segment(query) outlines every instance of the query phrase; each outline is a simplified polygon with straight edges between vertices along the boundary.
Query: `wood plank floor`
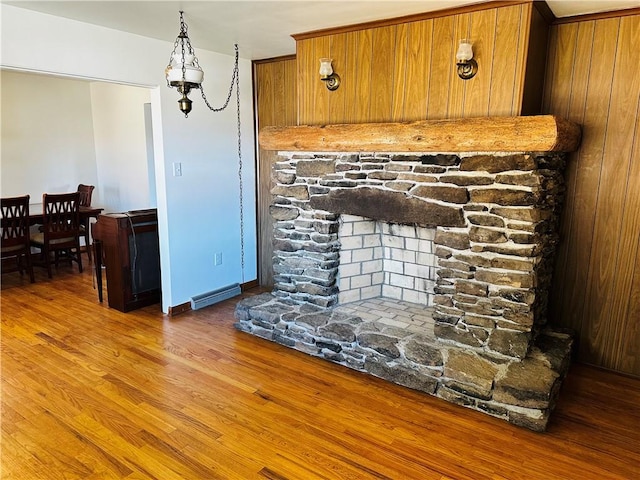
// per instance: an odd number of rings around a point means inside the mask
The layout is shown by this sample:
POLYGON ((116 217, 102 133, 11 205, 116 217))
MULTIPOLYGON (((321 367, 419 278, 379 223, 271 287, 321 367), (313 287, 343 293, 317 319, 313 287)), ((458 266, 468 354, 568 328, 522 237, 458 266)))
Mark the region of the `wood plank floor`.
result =
POLYGON ((86 479, 289 479, 640 479, 640 381, 576 364, 568 376, 546 434, 533 433, 498 420, 236 331, 233 327, 234 299, 202 310, 168 318, 155 305, 126 315, 98 303, 89 268, 83 275, 65 266, 49 281, 39 268, 33 285, 16 273, 2 275, 1 301, 2 382, 1 455, 2 479, 86 479))

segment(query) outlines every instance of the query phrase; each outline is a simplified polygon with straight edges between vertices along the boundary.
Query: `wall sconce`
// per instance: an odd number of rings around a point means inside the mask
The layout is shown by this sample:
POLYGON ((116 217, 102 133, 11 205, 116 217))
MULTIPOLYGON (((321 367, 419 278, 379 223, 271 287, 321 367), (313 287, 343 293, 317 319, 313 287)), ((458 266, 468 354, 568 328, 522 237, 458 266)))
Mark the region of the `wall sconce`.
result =
POLYGON ((192 89, 200 89, 202 97, 205 103, 210 110, 217 112, 224 110, 229 103, 234 85, 239 86, 239 81, 238 64, 239 60, 238 45, 235 45, 235 63, 228 96, 224 105, 219 108, 212 107, 207 100, 202 84, 204 78, 204 74, 199 64, 194 50, 191 45, 187 32, 188 28, 183 17, 183 11, 179 11, 180 17, 180 31, 175 41, 173 50, 171 54, 169 63, 165 70, 167 86, 171 87, 175 87, 182 96, 178 102, 179 108, 187 117, 192 109, 192 101, 187 97, 192 89))
POLYGON ((457 65, 457 71, 460 78, 466 80, 473 78, 476 74, 478 69, 477 63, 473 57, 473 51, 471 42, 467 39, 460 40, 459 48, 456 55, 457 65))
POLYGON ((326 58, 320 58, 320 68, 319 72, 321 80, 324 81, 328 90, 333 91, 339 87, 340 83, 340 78, 337 74, 333 72, 332 63, 332 59, 326 58))

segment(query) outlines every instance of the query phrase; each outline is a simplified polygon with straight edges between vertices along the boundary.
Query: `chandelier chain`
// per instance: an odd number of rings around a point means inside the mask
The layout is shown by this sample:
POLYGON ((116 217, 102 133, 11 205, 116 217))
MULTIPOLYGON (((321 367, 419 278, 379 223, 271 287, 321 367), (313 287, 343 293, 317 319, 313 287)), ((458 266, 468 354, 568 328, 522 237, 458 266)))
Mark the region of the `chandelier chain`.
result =
MULTIPOLYGON (((185 42, 183 41, 179 43, 181 43, 181 52, 182 56, 181 58, 183 59, 181 67, 182 73, 182 79, 184 80, 186 76, 186 62, 183 60, 187 57, 185 57, 185 42)), ((186 27, 185 29, 185 34, 186 32, 186 27)))
POLYGON ((201 95, 205 103, 210 110, 215 112, 219 112, 224 110, 228 105, 230 101, 234 86, 234 85, 238 84, 239 73, 239 57, 238 46, 239 45, 235 44, 235 62, 231 81, 230 86, 227 97, 222 107, 216 108, 211 106, 206 97, 204 90, 203 85, 200 85, 201 95))
POLYGON ((242 284, 245 284, 245 256, 244 233, 244 219, 243 196, 243 164, 241 144, 241 127, 240 104, 240 88, 237 59, 238 52, 236 43, 236 73, 235 77, 236 85, 237 122, 238 158, 239 199, 240 228, 241 258, 241 272, 242 284))

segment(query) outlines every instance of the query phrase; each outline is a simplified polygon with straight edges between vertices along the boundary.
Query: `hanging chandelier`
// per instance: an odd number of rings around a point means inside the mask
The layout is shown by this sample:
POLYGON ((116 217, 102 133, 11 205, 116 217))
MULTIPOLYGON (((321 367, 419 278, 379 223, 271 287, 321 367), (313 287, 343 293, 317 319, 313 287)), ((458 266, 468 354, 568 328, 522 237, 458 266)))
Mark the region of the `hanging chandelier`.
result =
POLYGON ((180 18, 180 30, 171 53, 169 63, 165 70, 167 86, 171 88, 175 87, 182 96, 178 102, 180 111, 184 113, 186 119, 192 108, 192 101, 187 97, 192 89, 199 89, 206 105, 212 112, 220 112, 228 107, 235 86, 236 92, 237 143, 238 163, 240 243, 240 263, 242 284, 244 284, 245 258, 244 231, 243 176, 242 142, 241 135, 239 61, 239 53, 238 44, 234 44, 235 52, 235 58, 233 72, 227 97, 223 105, 217 108, 212 107, 206 97, 202 83, 204 79, 204 74, 196 56, 187 33, 188 28, 184 20, 184 12, 179 10, 180 18))
POLYGON ((218 108, 212 107, 207 100, 202 84, 204 77, 204 73, 198 61, 188 35, 188 27, 184 20, 184 12, 179 10, 180 18, 180 30, 171 53, 169 63, 165 70, 167 86, 175 88, 182 96, 178 102, 180 111, 187 117, 192 109, 192 101, 187 97, 192 89, 199 89, 205 103, 209 109, 216 112, 224 110, 229 103, 234 85, 239 86, 238 64, 239 60, 238 45, 235 43, 235 61, 231 83, 226 101, 222 107, 218 108))

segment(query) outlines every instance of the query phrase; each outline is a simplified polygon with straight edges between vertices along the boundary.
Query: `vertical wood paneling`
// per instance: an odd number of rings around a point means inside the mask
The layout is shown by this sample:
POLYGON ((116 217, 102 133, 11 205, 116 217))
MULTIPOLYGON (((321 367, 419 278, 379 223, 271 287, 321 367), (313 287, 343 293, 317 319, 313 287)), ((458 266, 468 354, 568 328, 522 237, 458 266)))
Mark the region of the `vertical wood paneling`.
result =
MULTIPOLYGON (((526 77, 526 70, 527 66, 526 57, 530 47, 531 37, 530 25, 531 19, 531 8, 522 8, 519 26, 520 32, 518 42, 518 51, 519 53, 517 61, 518 67, 516 75, 517 82, 514 88, 514 97, 513 108, 514 114, 521 114, 522 110, 522 104, 524 93, 524 81, 526 77)), ((541 46, 536 47, 541 49, 541 46)))
MULTIPOLYGON (((591 255, 598 187, 600 182, 603 148, 606 136, 606 127, 608 120, 609 100, 615 57, 615 42, 611 41, 611 33, 618 21, 614 18, 606 23, 596 22, 592 44, 592 56, 598 62, 593 62, 589 74, 585 79, 588 83, 585 101, 585 114, 583 120, 583 138, 577 161, 576 170, 574 206, 569 234, 566 240, 566 271, 564 275, 565 290, 561 300, 562 304, 561 317, 567 324, 577 326, 581 331, 584 327, 585 303, 585 293, 588 288, 589 265, 591 255)), ((558 99, 563 117, 568 117, 568 109, 571 102, 571 85, 570 84, 558 99)), ((574 44, 568 45, 559 51, 572 58, 575 54, 575 40, 577 33, 577 25, 572 36, 574 44)), ((588 340, 581 335, 580 347, 582 352, 588 351, 587 344, 588 340)), ((574 65, 572 60, 562 67, 570 70, 566 74, 570 76, 574 65)))
POLYGON ((640 97, 640 82, 638 76, 638 67, 640 60, 636 46, 640 38, 640 30, 636 21, 634 30, 631 22, 614 19, 605 26, 610 33, 605 41, 615 45, 615 61, 609 106, 609 111, 596 207, 595 224, 589 268, 589 279, 585 309, 585 323, 582 334, 589 341, 582 344, 590 350, 585 354, 597 359, 597 363, 614 367, 616 353, 615 348, 619 334, 623 335, 620 322, 622 318, 614 319, 612 314, 617 310, 619 314, 625 311, 628 298, 622 294, 625 289, 615 290, 628 274, 629 260, 630 249, 635 247, 635 241, 630 245, 621 234, 625 232, 635 237, 638 233, 637 210, 627 220, 627 225, 623 225, 627 188, 633 180, 629 176, 636 123, 631 120, 636 118, 638 101, 640 97), (628 224, 637 227, 629 232, 626 228, 628 224), (620 183, 620 177, 627 179, 624 183, 620 183), (624 48, 626 44, 635 48, 624 48))
MULTIPOLYGON (((563 117, 584 126, 585 109, 593 43, 595 22, 585 22, 581 24, 570 24, 565 28, 552 30, 550 50, 555 54, 550 56, 547 81, 549 87, 545 96, 549 105, 545 111, 551 112, 550 106, 563 117), (576 71, 576 66, 572 59, 577 55, 590 60, 579 63, 580 68, 576 71), (573 90, 576 94, 570 95, 573 90)), ((578 167, 584 164, 580 157, 587 151, 588 143, 583 136, 581 149, 573 155, 567 166, 565 174, 567 190, 562 221, 560 227, 560 237, 554 281, 555 285, 551 299, 553 308, 562 317, 565 326, 578 330, 580 325, 580 315, 569 316, 564 310, 563 299, 565 295, 577 294, 572 288, 576 280, 564 276, 569 272, 566 266, 580 250, 572 242, 572 229, 575 212, 577 208, 576 185, 578 177, 578 167)))
POLYGON ((394 57, 394 70, 393 74, 394 78, 392 96, 393 94, 391 118, 391 122, 400 122, 405 120, 404 112, 405 98, 408 86, 406 80, 407 76, 408 52, 408 36, 409 24, 400 24, 396 26, 395 43, 395 51, 397 53, 394 57))
POLYGON ((464 13, 394 25, 302 39, 298 41, 298 51, 300 124, 347 123, 431 119, 486 115, 491 112, 516 115, 520 113, 526 62, 526 44, 533 3, 515 4, 469 13, 464 13), (460 39, 471 37, 479 64, 479 71, 474 79, 463 81, 456 75, 455 54, 460 39), (338 92, 319 92, 316 64, 326 45, 325 41, 329 42, 335 70, 343 79, 338 92))
POLYGON ((345 101, 344 119, 345 123, 354 123, 358 122, 358 106, 356 101, 353 100, 357 98, 359 88, 357 74, 359 69, 358 64, 358 46, 359 32, 349 32, 344 34, 346 49, 346 65, 343 72, 338 72, 341 77, 341 85, 339 89, 344 89, 345 101))
MULTIPOLYGON (((597 196, 602 168, 602 156, 608 118, 609 96, 613 74, 615 54, 615 42, 606 41, 613 28, 598 22, 594 29, 593 52, 594 59, 601 59, 590 70, 587 80, 588 84, 583 125, 583 140, 578 160, 573 219, 567 243, 567 252, 565 280, 565 291, 562 299, 563 305, 562 316, 569 324, 578 326, 581 333, 580 347, 583 357, 588 350, 588 339, 584 337, 585 319, 585 294, 589 286, 589 265, 591 256, 597 196)), ((564 117, 568 116, 568 108, 571 102, 570 88, 561 102, 564 117)), ((575 48, 567 49, 567 55, 574 55, 575 48)), ((606 23, 618 23, 615 19, 606 23)), ((574 61, 568 65, 572 70, 574 61)))
MULTIPOLYGON (((619 323, 613 326, 617 333, 616 349, 613 366, 615 370, 640 374, 640 138, 640 100, 636 109, 635 117, 636 121, 633 136, 633 147, 624 208, 623 224, 620 235, 619 255, 617 271, 619 272, 614 289, 617 295, 611 317, 619 323)), ((635 33, 640 32, 640 22, 636 19, 635 33)), ((637 45, 637 37, 633 45, 637 45)))
POLYGON ((256 92, 255 91, 260 107, 260 115, 258 118, 258 125, 260 126, 273 124, 274 118, 274 91, 273 82, 275 79, 272 70, 272 63, 256 64, 254 69, 255 78, 261 80, 255 82, 256 92))
MULTIPOLYGON (((488 116, 493 66, 499 63, 494 61, 495 31, 497 20, 497 9, 492 9, 471 14, 470 23, 470 29, 468 37, 473 40, 474 48, 474 56, 479 65, 483 65, 474 78, 464 82, 466 89, 463 116, 468 117, 477 117, 488 116)), ((507 90, 512 90, 512 86, 507 90)))
POLYGON ((583 124, 583 138, 580 150, 572 155, 567 172, 567 199, 561 227, 561 242, 555 271, 551 305, 551 317, 554 322, 577 330, 579 334, 579 360, 631 374, 640 375, 639 347, 640 339, 640 300, 638 275, 640 231, 640 154, 638 144, 640 101, 640 80, 637 74, 640 57, 636 47, 640 39, 640 15, 565 24, 553 27, 545 99, 547 111, 583 124))
MULTIPOLYGON (((316 60, 316 73, 315 78, 311 85, 314 99, 313 101, 314 111, 313 119, 315 123, 324 124, 330 123, 329 104, 329 98, 332 93, 326 87, 325 83, 320 80, 319 75, 320 58, 331 58, 330 43, 330 39, 328 36, 318 37, 313 39, 314 45, 314 57, 316 60)), ((313 80, 313 75, 309 77, 313 80)))
POLYGON ((554 78, 557 82, 556 71, 556 65, 558 50, 558 28, 550 28, 546 68, 545 69, 545 87, 543 95, 543 112, 550 112, 552 100, 551 96, 552 92, 555 88, 554 78))
POLYGON ((490 83, 489 116, 505 116, 514 114, 514 105, 515 91, 511 88, 516 82, 516 76, 520 66, 518 62, 519 57, 519 49, 524 47, 520 44, 520 19, 523 8, 521 4, 513 7, 498 9, 495 25, 495 37, 493 57, 491 64, 491 79, 490 83), (517 24, 518 28, 514 28, 517 24))
POLYGON ((521 84, 523 91, 518 93, 517 98, 521 100, 521 104, 518 110, 524 115, 536 115, 541 113, 542 109, 544 85, 544 76, 540 74, 545 70, 549 32, 549 27, 545 19, 537 8, 527 9, 529 13, 527 21, 522 25, 528 25, 529 35, 527 43, 523 46, 527 52, 525 56, 524 69, 524 80, 521 84))
MULTIPOLYGON (((464 81, 458 77, 457 72, 451 75, 451 82, 449 86, 449 101, 447 107, 447 111, 446 118, 462 118, 464 115, 464 107, 465 95, 468 82, 475 80, 473 79, 464 81)), ((465 39, 469 37, 470 28, 470 22, 471 14, 462 14, 456 16, 456 20, 454 28, 453 39, 453 56, 449 59, 450 64, 449 68, 455 70, 455 53, 457 50, 460 39, 465 39)))
MULTIPOLYGON (((256 107, 256 122, 258 130, 266 126, 278 126, 295 125, 297 121, 297 75, 296 60, 288 59, 254 64, 254 92, 256 107)), ((268 286, 273 285, 273 268, 272 263, 273 249, 272 242, 273 220, 269 213, 269 207, 271 203, 272 174, 273 166, 277 159, 277 153, 258 149, 257 196, 258 244, 258 279, 261 285, 268 286)))
POLYGON ((275 62, 270 62, 267 73, 273 76, 272 81, 271 79, 272 90, 271 94, 273 98, 271 102, 272 111, 270 115, 270 119, 271 123, 279 122, 283 122, 286 117, 286 108, 287 108, 285 100, 286 91, 285 78, 283 75, 285 66, 275 62))
POLYGON ((432 39, 429 39, 431 46, 431 61, 428 98, 428 119, 442 119, 447 117, 447 107, 449 102, 450 92, 450 86, 452 82, 459 80, 455 71, 455 67, 452 63, 455 56, 457 45, 459 39, 454 37, 454 30, 456 19, 454 16, 434 18, 432 39))
MULTIPOLYGON (((268 285, 273 275, 272 266, 268 264, 266 260, 262 261, 262 256, 271 256, 272 249, 266 237, 272 229, 272 222, 268 210, 271 197, 270 193, 271 185, 270 172, 272 161, 270 152, 259 149, 258 154, 258 191, 257 220, 259 259, 258 271, 259 283, 268 285)), ((275 116, 274 101, 274 88, 273 83, 275 79, 273 72, 273 63, 254 64, 254 94, 256 98, 258 116, 257 121, 258 129, 264 126, 273 124, 275 116)))
POLYGON ((355 80, 354 85, 356 94, 354 98, 355 103, 354 108, 354 120, 360 122, 368 122, 370 119, 371 103, 372 63, 373 47, 371 30, 362 30, 355 33, 355 63, 354 67, 355 75, 355 80))
POLYGON ((372 30, 372 51, 376 53, 372 57, 371 65, 372 77, 375 72, 375 79, 371 83, 371 93, 369 121, 374 122, 379 122, 388 121, 392 114, 393 86, 394 82, 395 46, 395 41, 396 25, 378 28, 372 30))
MULTIPOLYGON (((567 118, 569 109, 571 85, 570 80, 572 76, 575 60, 576 38, 579 26, 579 23, 572 23, 560 28, 555 28, 554 45, 555 56, 550 60, 551 66, 547 80, 549 87, 549 105, 553 105, 554 113, 564 118, 567 118)), ((584 81, 589 77, 585 76, 584 81)))
POLYGON ((310 124, 314 123, 314 106, 313 102, 315 97, 313 89, 316 86, 313 81, 320 82, 318 76, 319 66, 318 59, 314 57, 314 39, 309 39, 296 42, 296 47, 298 98, 298 124, 310 124))
POLYGON ((281 62, 284 64, 282 74, 283 77, 284 91, 283 103, 285 104, 285 112, 284 125, 297 125, 297 81, 296 60, 289 60, 281 62))
POLYGON ((425 48, 425 39, 431 40, 432 36, 433 21, 414 22, 408 25, 407 30, 407 53, 406 57, 407 61, 407 80, 405 81, 404 114, 404 120, 418 120, 427 118, 427 112, 429 91, 429 74, 430 58, 432 53, 435 48, 425 48))
POLYGON ((347 47, 346 34, 332 36, 330 39, 330 46, 331 58, 333 58, 334 71, 339 73, 342 82, 341 87, 334 91, 329 93, 329 112, 331 122, 338 123, 346 123, 346 117, 345 110, 346 94, 347 88, 344 83, 348 85, 350 78, 344 75, 347 63, 347 47))

